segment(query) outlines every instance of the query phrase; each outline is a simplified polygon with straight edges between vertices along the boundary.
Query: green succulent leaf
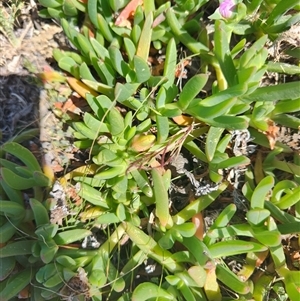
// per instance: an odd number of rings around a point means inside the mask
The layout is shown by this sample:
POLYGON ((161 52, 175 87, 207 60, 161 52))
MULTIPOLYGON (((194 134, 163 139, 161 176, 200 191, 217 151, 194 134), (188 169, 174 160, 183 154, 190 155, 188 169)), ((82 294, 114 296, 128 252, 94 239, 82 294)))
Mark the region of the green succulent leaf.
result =
POLYGON ((62 273, 56 273, 55 275, 48 279, 43 283, 43 286, 47 288, 54 288, 58 286, 59 284, 60 288, 63 284, 63 278, 61 274, 62 273))
MULTIPOLYGON (((114 164, 114 166, 104 170, 96 174, 94 178, 96 179, 94 180, 106 180, 111 179, 124 175, 125 172, 127 168, 127 163, 123 160, 118 160, 116 164, 114 164)), ((109 163, 111 164, 113 161, 109 163)))
POLYGON ((153 283, 147 282, 138 285, 135 289, 132 295, 132 301, 145 301, 154 298, 160 298, 160 300, 176 300, 176 298, 164 289, 160 287, 153 283))
POLYGON ((92 46, 88 38, 86 37, 82 34, 78 33, 76 39, 79 47, 78 48, 84 56, 88 57, 90 52, 94 51, 93 50, 92 46))
POLYGON ((237 209, 235 204, 230 204, 224 209, 222 211, 218 216, 215 221, 212 227, 215 228, 225 227, 229 223, 231 219, 234 215, 237 209))
POLYGON ((24 216, 25 212, 25 210, 24 206, 21 205, 16 202, 1 200, 0 201, 0 213, 1 215, 5 215, 9 217, 17 217, 24 216))
POLYGON ((126 64, 123 57, 121 52, 117 47, 113 46, 109 47, 108 49, 112 65, 114 68, 121 76, 126 77, 126 76, 130 71, 128 64, 126 64))
POLYGON ((172 38, 168 43, 166 50, 166 54, 164 71, 163 75, 168 79, 168 81, 165 85, 164 83, 165 90, 166 89, 171 86, 174 82, 175 78, 175 73, 177 61, 177 53, 176 44, 174 38, 172 38))
POLYGON ((121 203, 119 204, 118 205, 116 211, 116 215, 120 221, 122 221, 126 220, 126 210, 123 204, 121 203))
MULTIPOLYGON (((247 85, 245 84, 241 84, 234 86, 227 89, 223 91, 218 92, 208 97, 203 100, 201 100, 201 104, 204 106, 211 106, 216 105, 231 98, 244 96, 243 95, 247 92, 247 85)), ((191 108, 193 104, 192 102, 191 106, 191 108)), ((196 103, 198 102, 197 100, 196 103)))
POLYGON ((290 190, 297 187, 297 185, 295 182, 288 180, 283 180, 279 182, 278 182, 273 189, 273 192, 271 197, 271 201, 274 203, 275 203, 279 202, 282 195, 285 194, 291 194, 292 190, 290 190))
POLYGON ((217 240, 210 235, 214 229, 219 229, 225 227, 227 227, 230 221, 234 215, 237 209, 235 204, 230 204, 222 211, 216 219, 212 226, 209 228, 209 232, 210 234, 205 236, 203 240, 203 241, 206 245, 210 245, 214 243, 217 240))
POLYGON ((86 79, 91 81, 95 81, 96 83, 96 80, 92 74, 89 67, 88 66, 84 61, 79 67, 79 71, 81 79, 86 79))
POLYGON ((194 257, 199 265, 202 266, 206 265, 205 264, 211 257, 208 247, 201 241, 195 236, 190 236, 192 237, 183 237, 182 243, 194 257))
POLYGON ((55 259, 58 263, 65 267, 70 268, 74 268, 76 266, 76 262, 75 261, 72 257, 65 255, 59 255, 61 256, 57 256, 55 259))
MULTIPOLYGON (((207 121, 207 123, 212 125, 216 127, 219 127, 214 125, 214 121, 219 120, 216 118, 220 117, 224 117, 227 115, 225 115, 231 108, 236 102, 238 100, 235 98, 230 98, 228 99, 223 101, 218 104, 214 105, 208 106, 203 105, 202 101, 197 102, 199 103, 194 102, 194 104, 190 107, 186 109, 186 113, 187 113, 196 118, 200 120, 207 121)), ((225 128, 228 128, 232 126, 231 124, 227 124, 225 128)), ((224 128, 223 124, 222 126, 218 126, 224 128)), ((239 117, 234 117, 237 118, 239 117)))
POLYGON ((110 149, 104 148, 98 153, 97 157, 97 161, 99 165, 105 165, 105 164, 110 166, 110 165, 106 163, 108 163, 117 159, 118 159, 118 155, 110 149))
POLYGON ((148 57, 150 49, 151 38, 152 34, 153 14, 152 11, 151 13, 150 11, 146 17, 145 22, 140 35, 139 40, 137 47, 136 55, 142 59, 146 62, 148 59, 148 57))
POLYGON ((193 266, 188 269, 188 273, 191 278, 196 282, 199 287, 204 287, 206 279, 206 273, 205 269, 201 266, 200 265, 198 266, 193 266))
POLYGON ((47 243, 45 243, 41 244, 41 246, 40 257, 43 262, 47 264, 51 262, 53 259, 59 248, 57 244, 52 240, 48 240, 47 243))
POLYGON ((112 108, 109 112, 107 118, 109 125, 110 129, 110 133, 114 136, 118 136, 120 134, 124 131, 124 119, 121 114, 116 108, 112 108))
POLYGON ((149 255, 149 257, 164 265, 169 271, 173 272, 182 271, 184 268, 171 257, 172 254, 168 251, 163 249, 157 244, 155 240, 146 234, 140 229, 136 227, 132 224, 128 222, 123 222, 123 226, 126 232, 129 236, 132 241, 144 252, 149 255))
POLYGON ((104 122, 100 121, 97 119, 91 114, 87 112, 85 112, 83 119, 86 126, 93 132, 94 132, 94 137, 96 137, 101 133, 107 133, 109 132, 109 128, 108 127, 104 122))
MULTIPOLYGON (((160 238, 158 242, 159 244, 162 248, 167 250, 172 248, 178 235, 178 234, 175 229, 170 229, 160 238)), ((181 240, 179 239, 178 239, 179 241, 181 240)))
POLYGON ((263 48, 269 36, 265 35, 263 36, 253 43, 253 45, 246 51, 244 53, 239 60, 241 69, 247 67, 251 61, 263 48))
POLYGON ((1 175, 4 180, 11 188, 19 190, 22 190, 31 188, 38 185, 37 184, 36 181, 32 178, 26 178, 18 175, 9 169, 5 168, 1 168, 1 175))
POLYGON ((104 112, 103 108, 101 104, 101 98, 105 97, 106 98, 108 99, 111 104, 111 101, 104 95, 99 95, 98 97, 94 97, 92 94, 88 93, 86 95, 86 99, 90 107, 93 111, 95 115, 95 117, 99 120, 101 120, 103 118, 105 113, 104 112))
MULTIPOLYGON (((2 281, 8 277, 10 275, 14 268, 16 264, 16 259, 12 257, 7 257, 9 258, 0 258, 0 281, 2 281)), ((1 292, 0 294, 1 296, 1 292)))
POLYGON ((82 122, 74 122, 73 121, 72 126, 77 132, 78 133, 77 138, 81 139, 88 138, 88 139, 93 141, 97 139, 97 138, 95 130, 92 130, 88 127, 82 122))
POLYGON ((179 116, 183 113, 182 112, 177 103, 168 103, 158 111, 160 112, 162 116, 169 117, 174 117, 179 116))
POLYGON ((232 130, 240 130, 248 128, 249 122, 247 118, 243 116, 229 116, 223 115, 225 116, 220 116, 213 118, 213 120, 209 123, 216 127, 221 127, 232 130))
POLYGON ((300 98, 295 98, 297 99, 289 100, 284 100, 280 101, 275 104, 275 107, 272 113, 274 114, 278 114, 287 113, 296 112, 299 110, 299 106, 300 98))
MULTIPOLYGON (((1 225, 0 229, 1 233, 0 238, 0 243, 5 243, 10 240, 17 231, 17 227, 20 222, 18 222, 12 223, 12 221, 8 221, 1 225)), ((2 252, 2 248, 1 250, 0 254, 2 252)), ((1 255, 0 257, 1 259, 1 255)))
POLYGON ((287 267, 282 267, 279 269, 279 273, 283 278, 283 279, 288 295, 291 300, 297 300, 297 299, 299 296, 300 281, 299 280, 299 271, 291 271, 286 268, 287 267))
MULTIPOLYGON (((1 158, 0 157, 0 161, 1 167, 5 167, 13 171, 18 171, 17 168, 20 167, 19 165, 8 160, 1 158)), ((20 176, 25 174, 26 175, 30 174, 30 171, 25 172, 24 167, 19 174, 20 176)), ((20 169, 19 170, 20 172, 20 169)))
POLYGON ((24 289, 30 282, 34 275, 34 270, 31 268, 27 268, 22 271, 15 274, 11 277, 10 276, 10 281, 6 284, 5 288, 0 292, 1 300, 2 301, 6 301, 13 300, 11 299, 19 294, 23 288, 24 289))
POLYGON ((7 142, 9 143, 5 143, 2 147, 2 150, 9 153, 13 155, 23 162, 32 172, 37 171, 38 171, 42 172, 41 168, 37 160, 33 154, 27 149, 19 144, 15 142, 7 142))
POLYGON ((248 157, 244 156, 236 156, 238 157, 234 157, 226 159, 223 161, 222 161, 216 165, 216 168, 221 168, 219 169, 228 168, 233 168, 239 166, 243 166, 248 165, 250 164, 250 160, 248 157))
POLYGON ((282 210, 279 209, 276 205, 271 202, 265 202, 265 208, 269 210, 274 218, 279 221, 284 225, 288 225, 290 223, 297 223, 298 221, 298 219, 282 210))
POLYGON ((109 208, 106 201, 104 199, 101 192, 98 190, 94 188, 89 185, 84 183, 80 183, 80 187, 81 187, 78 193, 78 195, 90 203, 96 206, 100 206, 100 207, 108 209, 109 208))
POLYGON ((216 243, 208 247, 211 255, 214 258, 219 258, 225 256, 230 256, 251 252, 262 252, 267 250, 267 248, 266 247, 254 242, 244 241, 240 240, 236 240, 234 241, 224 241, 216 243))
MULTIPOLYGON (((58 230, 58 225, 56 224, 46 223, 48 224, 44 224, 40 223, 42 224, 36 229, 35 233, 40 240, 44 242, 45 241, 51 241, 52 239, 56 234, 58 230)), ((38 213, 41 211, 37 210, 36 213, 38 213)), ((42 212, 42 216, 44 213, 46 212, 42 212)), ((43 223, 43 220, 42 221, 43 223)))
POLYGON ((39 0, 39 1, 43 6, 48 7, 54 8, 59 7, 61 7, 63 3, 63 0, 39 0))
POLYGON ((3 258, 15 256, 26 255, 31 254, 32 247, 36 242, 36 240, 27 240, 25 241, 19 241, 10 243, 1 248, 0 257, 1 258, 3 258))
POLYGON ((146 61, 145 61, 141 58, 139 56, 135 55, 133 59, 134 68, 136 73, 137 81, 138 83, 142 83, 147 81, 150 78, 151 74, 149 67, 146 61))
POLYGON ((298 187, 293 189, 291 193, 287 194, 281 198, 279 202, 275 204, 281 209, 287 209, 292 206, 298 203, 299 203, 300 187, 299 185, 298 187))
POLYGON ((33 198, 32 197, 29 201, 31 207, 34 215, 35 221, 37 226, 40 226, 46 224, 50 223, 49 214, 47 210, 43 204, 37 200, 33 198))
POLYGON ((250 281, 243 281, 239 279, 237 275, 232 272, 229 268, 219 263, 216 267, 216 272, 217 278, 227 286, 239 294, 245 295, 252 292, 253 290, 253 283, 250 281))
POLYGON ((33 174, 33 178, 35 181, 37 186, 42 187, 47 187, 51 186, 52 183, 50 179, 43 173, 39 171, 34 171, 33 174))
POLYGON ((214 191, 207 195, 199 197, 199 198, 192 202, 179 212, 173 217, 174 223, 179 224, 181 224, 189 220, 196 214, 200 212, 206 208, 208 206, 218 197, 221 192, 225 190, 228 184, 227 183, 223 183, 219 186, 218 190, 214 191))
POLYGON ((221 137, 221 136, 225 129, 223 128, 210 127, 209 132, 208 130, 207 137, 205 147, 205 151, 208 161, 212 161, 212 160, 214 157, 215 152, 217 148, 217 146, 221 137))
POLYGON ((142 170, 132 170, 131 173, 138 186, 143 192, 146 196, 151 198, 153 195, 153 190, 150 186, 149 180, 148 180, 146 172, 142 170))
POLYGON ((300 74, 300 68, 299 66, 285 63, 275 62, 268 62, 267 65, 267 70, 270 72, 274 72, 288 74, 292 75, 299 74, 300 74))
POLYGON ((237 71, 237 75, 239 82, 247 83, 251 83, 253 80, 254 75, 257 73, 257 67, 255 66, 251 66, 251 67, 240 69, 237 71))
POLYGON ((296 0, 291 0, 286 3, 281 2, 277 2, 277 4, 274 8, 270 13, 268 18, 266 21, 265 25, 268 26, 269 26, 274 23, 286 12, 290 9, 299 4, 300 3, 296 0))
POLYGON ((64 12, 66 16, 73 17, 77 15, 78 13, 78 12, 75 6, 74 5, 72 0, 64 0, 63 3, 63 7, 62 7, 64 12))
POLYGON ((168 10, 167 8, 166 15, 167 21, 170 27, 176 38, 180 40, 192 53, 198 54, 202 52, 210 50, 203 44, 194 39, 182 26, 178 20, 175 14, 175 12, 173 8, 169 8, 168 10))
POLYGON ((57 269, 54 263, 50 263, 50 264, 45 265, 39 269, 37 273, 36 274, 36 280, 40 283, 42 283, 52 276, 57 272, 57 269))
POLYGON ((257 88, 254 92, 247 96, 244 96, 243 99, 253 102, 254 101, 262 101, 264 102, 269 101, 273 102, 276 98, 277 101, 282 100, 291 99, 291 100, 300 98, 299 97, 299 86, 297 82, 291 82, 287 83, 280 84, 273 86, 261 87, 257 88))
POLYGON ((168 224, 169 218, 170 220, 169 208, 168 187, 166 187, 163 181, 163 177, 162 176, 157 169, 153 168, 151 174, 152 174, 153 184, 153 188, 154 196, 156 203, 156 214, 159 219, 162 226, 164 227, 168 224))
POLYGON ((220 153, 225 153, 228 146, 232 138, 232 135, 230 134, 226 134, 220 139, 220 143, 219 141, 216 151, 220 153))
POLYGON ((254 237, 262 244, 268 247, 272 248, 277 247, 281 245, 281 233, 277 230, 269 231, 265 231, 258 229, 256 230, 255 228, 254 233, 254 237))
POLYGON ((157 143, 162 143, 166 141, 169 135, 169 122, 168 118, 164 116, 156 115, 157 131, 157 143))
POLYGON ((276 115, 273 117, 273 121, 284 126, 289 127, 293 129, 298 129, 299 127, 300 122, 300 118, 298 118, 295 116, 287 114, 278 114, 280 115, 276 115))
POLYGON ((202 90, 208 79, 208 75, 204 74, 199 74, 194 76, 184 85, 184 86, 179 96, 178 104, 180 109, 184 110, 183 111, 187 109, 192 101, 200 92, 202 90))
POLYGON ((256 208, 258 209, 252 209, 248 211, 246 215, 247 217, 248 222, 256 226, 258 226, 263 225, 263 224, 270 215, 270 211, 266 209, 260 209, 256 208))
POLYGON ((90 230, 82 229, 75 229, 73 230, 69 230, 62 232, 58 233, 54 238, 54 241, 59 245, 66 245, 74 242, 79 241, 90 235, 92 235, 92 233, 90 230))
POLYGON ((184 237, 192 237, 195 233, 196 231, 195 224, 190 222, 190 223, 188 222, 183 224, 174 226, 179 233, 184 237))
POLYGON ((231 32, 230 28, 227 26, 223 20, 216 20, 215 25, 214 38, 215 44, 214 51, 226 80, 228 82, 229 86, 233 86, 237 84, 237 74, 230 51, 229 46, 229 42, 228 42, 231 32))
POLYGON ((97 10, 98 1, 96 0, 91 0, 87 2, 87 12, 90 19, 94 26, 98 29, 99 29, 98 21, 97 10))
POLYGON ((260 208, 264 208, 264 205, 265 199, 267 195, 274 185, 274 178, 271 176, 267 176, 259 182, 252 195, 251 200, 251 208, 255 209, 260 208))
POLYGON ((90 284, 95 286, 96 287, 101 287, 105 285, 107 280, 107 278, 104 271, 99 269, 93 269, 91 273, 90 272, 89 281, 90 284))
POLYGON ((74 73, 74 67, 78 66, 78 65, 73 58, 69 57, 65 56, 67 57, 62 57, 58 62, 59 67, 63 70, 68 72, 74 76, 75 78, 77 74, 78 73, 74 73))
MULTIPOLYGON (((124 102, 132 96, 136 91, 139 86, 139 83, 133 84, 126 83, 126 84, 117 83, 115 87, 115 97, 118 102, 122 103, 124 102)), ((139 106, 137 108, 141 106, 139 104, 139 106)))
POLYGON ((98 24, 99 29, 102 35, 108 42, 112 42, 114 38, 114 36, 112 30, 111 30, 107 21, 102 14, 97 14, 98 24))
POLYGON ((113 98, 113 88, 110 86, 109 85, 97 82, 85 79, 82 79, 82 82, 86 84, 86 85, 94 90, 107 96, 111 98, 113 98))
POLYGON ((136 51, 136 49, 135 45, 131 39, 125 37, 124 40, 124 44, 129 60, 129 61, 133 61, 136 51))
POLYGON ((99 217, 97 218, 96 222, 100 224, 111 224, 120 222, 120 220, 118 216, 114 213, 106 213, 104 214, 103 214, 99 217))
POLYGON ((99 58, 103 61, 108 62, 106 63, 111 62, 110 60, 110 56, 108 50, 102 45, 94 38, 90 38, 90 41, 97 56, 99 58))

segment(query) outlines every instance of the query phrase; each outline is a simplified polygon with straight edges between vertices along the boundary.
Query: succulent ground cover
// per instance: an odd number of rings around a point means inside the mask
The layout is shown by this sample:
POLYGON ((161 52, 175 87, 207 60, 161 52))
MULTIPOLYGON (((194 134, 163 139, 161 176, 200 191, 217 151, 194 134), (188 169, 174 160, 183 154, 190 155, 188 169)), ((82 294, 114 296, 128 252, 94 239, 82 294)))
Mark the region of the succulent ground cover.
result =
MULTIPOLYGON (((30 70, 37 78, 35 85, 48 93, 40 98, 40 136, 36 144, 48 152, 39 156, 26 141, 37 135, 35 128, 17 133, 5 132, 0 154, 0 244, 0 300, 163 300, 298 300, 300 295, 299 248, 300 196, 299 117, 300 111, 299 72, 299 6, 298 1, 189 1, 39 0, 39 15, 60 25, 66 37, 63 46, 54 47, 52 65, 42 71, 30 70), (49 123, 48 108, 58 117, 56 124, 46 128, 45 124, 49 123), (53 148, 60 150, 53 155, 53 148)), ((7 10, 1 14, 0 29, 14 47, 21 47, 11 25, 3 21, 7 10)), ((10 2, 19 8, 20 2, 10 2)), ((13 117, 6 122, 15 123, 13 117)))

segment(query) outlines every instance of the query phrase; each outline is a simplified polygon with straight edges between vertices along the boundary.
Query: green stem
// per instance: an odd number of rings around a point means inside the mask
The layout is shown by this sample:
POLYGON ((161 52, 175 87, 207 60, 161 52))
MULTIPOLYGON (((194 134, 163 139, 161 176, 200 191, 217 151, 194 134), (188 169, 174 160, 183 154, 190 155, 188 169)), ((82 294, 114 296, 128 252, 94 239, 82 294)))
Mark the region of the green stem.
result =
POLYGON ((201 52, 205 51, 209 51, 209 49, 204 45, 193 38, 187 31, 183 29, 181 25, 177 19, 173 10, 171 8, 166 11, 166 15, 167 21, 172 31, 177 39, 182 43, 191 51, 195 54, 199 54, 201 52))
POLYGON ((177 224, 182 224, 189 220, 196 214, 200 212, 210 205, 226 188, 228 184, 229 183, 222 183, 219 187, 219 189, 210 193, 210 194, 203 196, 200 197, 196 200, 192 202, 182 210, 173 217, 174 223, 177 224))
POLYGON ((122 224, 120 224, 116 229, 110 236, 102 245, 97 252, 98 252, 98 254, 102 253, 103 255, 107 255, 107 257, 108 257, 110 253, 118 243, 119 243, 125 232, 125 230, 122 224))

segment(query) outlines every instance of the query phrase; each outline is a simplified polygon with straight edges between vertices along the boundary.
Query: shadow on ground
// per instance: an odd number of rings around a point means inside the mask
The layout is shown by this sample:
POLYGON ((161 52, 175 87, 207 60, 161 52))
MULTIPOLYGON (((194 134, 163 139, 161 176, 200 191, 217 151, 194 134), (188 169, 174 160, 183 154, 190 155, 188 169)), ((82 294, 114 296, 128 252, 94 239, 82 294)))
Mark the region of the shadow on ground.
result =
POLYGON ((14 136, 26 130, 39 127, 39 106, 40 94, 42 90, 42 85, 36 77, 28 75, 22 76, 14 74, 4 76, 0 76, 0 145, 12 138, 14 136))

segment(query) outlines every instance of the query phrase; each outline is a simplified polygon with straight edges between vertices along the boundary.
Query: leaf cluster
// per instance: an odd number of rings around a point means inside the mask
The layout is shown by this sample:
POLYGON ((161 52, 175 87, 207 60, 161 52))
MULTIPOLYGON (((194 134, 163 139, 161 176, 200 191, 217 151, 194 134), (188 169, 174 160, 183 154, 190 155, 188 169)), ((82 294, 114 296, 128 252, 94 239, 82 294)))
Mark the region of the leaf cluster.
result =
MULTIPOLYGON (((273 274, 282 277, 286 293, 292 301, 299 296, 299 271, 292 269, 286 259, 282 242, 282 235, 298 234, 300 210, 299 193, 299 154, 289 147, 270 141, 271 126, 277 124, 295 129, 299 128, 299 98, 298 83, 290 82, 261 88, 262 79, 268 69, 266 44, 296 22, 298 17, 286 13, 290 8, 298 9, 295 1, 279 1, 275 6, 267 1, 253 1, 247 4, 238 3, 233 18, 226 20, 217 11, 211 16, 212 34, 202 25, 207 1, 146 1, 141 5, 134 1, 70 0, 39 0, 45 8, 40 15, 57 19, 75 51, 65 51, 56 49, 53 54, 70 87, 86 100, 89 108, 80 117, 67 119, 72 128, 76 146, 88 152, 87 165, 76 169, 60 178, 61 185, 75 187, 81 204, 59 225, 50 223, 48 203, 44 201, 41 187, 49 187, 52 183, 43 173, 37 161, 30 152, 15 142, 4 143, 0 160, 2 196, 0 203, 2 243, 6 244, 1 250, 1 297, 8 301, 32 282, 32 300, 59 300, 64 297, 98 300, 225 300, 223 286, 229 290, 231 299, 248 300, 262 300, 268 293, 263 287, 272 286, 273 274), (182 148, 207 168, 208 179, 217 185, 215 190, 194 198, 182 209, 177 212, 170 207, 169 192, 174 180, 167 164, 178 155, 182 148), (218 201, 223 193, 231 190, 234 201, 224 208, 199 240, 199 225, 196 221, 204 210, 218 201), (190 58, 197 57, 201 64, 197 74, 177 82, 177 72, 184 62, 178 56, 179 44, 187 49, 190 58), (242 221, 237 223, 238 203, 233 193, 240 189, 238 173, 245 173, 240 196, 249 208, 242 221), (93 236, 94 232, 106 234, 102 246, 90 250, 81 247, 78 243, 93 236), (226 258, 232 256, 244 256, 245 266, 237 274, 229 268, 226 258), (155 64, 149 64, 152 51, 164 51, 165 55, 161 73, 155 72, 155 64), (273 273, 262 276, 255 271, 269 255, 274 265, 273 273), (248 146, 250 138, 259 149, 256 161, 250 160, 248 146), (142 274, 142 270, 152 276, 152 280, 137 284, 136 277, 142 274), (33 188, 33 196, 25 207, 23 191, 33 188), (25 166, 8 161, 9 154, 21 160, 25 166), (256 20, 243 17, 255 13, 260 15, 256 20), (278 177, 278 170, 288 178, 281 181, 278 177), (145 260, 154 262, 153 266, 143 267, 145 260), (249 136, 246 140, 234 138, 244 134, 249 136), (268 149, 267 155, 262 157, 262 147, 268 149), (263 13, 264 9, 273 10, 269 16, 263 13), (205 137, 204 147, 199 143, 200 137, 205 137), (17 271, 12 278, 8 277, 17 266, 17 271), (293 162, 281 160, 289 155, 293 162), (159 277, 148 269, 160 271, 159 277), (80 280, 81 289, 74 285, 80 280), (128 6, 137 3, 133 10, 128 6), (237 177, 233 182, 230 173, 237 177)), ((289 66, 292 73, 299 74, 299 66, 289 66)))

